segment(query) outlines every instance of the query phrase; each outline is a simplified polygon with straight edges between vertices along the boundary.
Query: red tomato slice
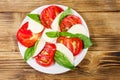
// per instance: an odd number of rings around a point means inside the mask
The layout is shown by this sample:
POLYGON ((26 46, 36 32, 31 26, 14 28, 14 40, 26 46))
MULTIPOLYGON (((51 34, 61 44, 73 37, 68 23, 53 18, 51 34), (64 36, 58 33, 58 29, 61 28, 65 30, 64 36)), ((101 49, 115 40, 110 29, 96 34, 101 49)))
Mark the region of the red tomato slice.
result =
POLYGON ((72 39, 68 38, 64 39, 64 44, 72 53, 73 51, 72 39))
POLYGON ((63 9, 57 6, 50 6, 46 8, 41 12, 40 19, 42 24, 47 28, 51 28, 51 24, 53 20, 54 20, 57 15, 63 11, 63 9))
POLYGON ((57 38, 57 43, 61 43, 64 44, 64 40, 68 39, 67 38, 63 36, 59 36, 61 37, 57 38))
POLYGON ((36 61, 39 65, 44 66, 51 66, 49 65, 53 64, 54 60, 54 55, 56 51, 56 47, 55 44, 50 43, 46 43, 45 47, 43 49, 35 58, 36 61))
POLYGON ((75 56, 81 52, 83 48, 83 43, 81 39, 77 38, 69 38, 62 36, 58 38, 57 41, 59 43, 61 43, 65 45, 73 54, 75 56))
POLYGON ((22 26, 18 31, 16 37, 19 42, 26 47, 32 47, 34 45, 38 38, 38 34, 35 34, 33 33, 29 30, 27 30, 28 26, 28 22, 26 22, 26 23, 22 25, 22 26))
POLYGON ((72 27, 73 25, 78 24, 82 24, 81 19, 78 17, 74 15, 70 15, 66 17, 61 21, 60 26, 60 30, 62 31, 66 31, 72 27))
POLYGON ((72 38, 73 51, 72 51, 74 56, 75 56, 81 52, 83 48, 83 43, 81 39, 77 38, 72 38))

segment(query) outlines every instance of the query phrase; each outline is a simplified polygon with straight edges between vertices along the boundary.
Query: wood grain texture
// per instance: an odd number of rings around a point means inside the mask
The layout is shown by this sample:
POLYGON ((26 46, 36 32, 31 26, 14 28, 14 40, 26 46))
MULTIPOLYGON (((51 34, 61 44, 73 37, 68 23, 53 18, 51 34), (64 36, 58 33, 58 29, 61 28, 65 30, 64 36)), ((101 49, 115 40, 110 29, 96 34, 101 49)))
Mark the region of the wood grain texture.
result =
POLYGON ((1 7, 0 5, 0 12, 29 12, 38 7, 49 4, 59 4, 69 6, 78 11, 86 12, 87 10, 87 12, 90 11, 120 11, 120 0, 91 0, 93 1, 85 0, 58 0, 60 1, 56 0, 33 0, 35 1, 31 0, 1 0, 0 3, 1 7))
MULTIPOLYGON (((2 60, 0 57, 0 79, 10 80, 14 79, 15 80, 46 80, 50 79, 49 80, 81 80, 104 80, 106 79, 111 80, 116 79, 114 80, 120 79, 120 66, 120 52, 108 51, 88 51, 88 52, 83 61, 79 64, 75 70, 70 71, 63 74, 55 75, 48 75, 39 72, 31 68, 28 64, 23 61, 22 57, 21 57, 19 52, 4 52, 4 54, 2 55, 0 55, 1 58, 2 56, 2 60), (6 76, 1 76, 3 75, 8 75, 6 76), (114 73, 116 74, 113 74, 114 73), (43 77, 40 77, 41 76, 43 77), (107 76, 109 77, 106 77, 107 76)), ((1 51, 0 54, 2 54, 1 51)))
POLYGON ((120 25, 119 27, 120 21, 120 0, 69 0, 21 0, 0 0, 0 80, 120 80, 120 25), (64 5, 69 6, 77 11, 85 20, 88 26, 91 38, 93 42, 93 46, 89 48, 89 50, 86 55, 82 62, 75 68, 77 69, 62 74, 56 75, 45 74, 37 71, 32 68, 25 62, 24 62, 22 57, 20 54, 17 43, 16 37, 16 33, 19 28, 22 21, 26 15, 34 9, 41 6, 48 4, 60 4, 64 5))

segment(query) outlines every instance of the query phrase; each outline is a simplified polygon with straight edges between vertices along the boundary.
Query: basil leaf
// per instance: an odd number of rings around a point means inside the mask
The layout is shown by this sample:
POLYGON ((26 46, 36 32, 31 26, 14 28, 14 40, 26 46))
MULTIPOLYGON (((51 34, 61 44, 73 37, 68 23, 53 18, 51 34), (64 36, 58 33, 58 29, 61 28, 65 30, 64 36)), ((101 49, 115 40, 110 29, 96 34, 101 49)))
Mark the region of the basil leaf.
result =
POLYGON ((33 56, 36 49, 39 41, 37 41, 33 47, 27 48, 24 54, 24 60, 26 61, 33 56))
POLYGON ((27 16, 29 17, 40 24, 41 24, 40 19, 40 18, 39 14, 28 14, 27 16))
POLYGON ((85 35, 81 34, 74 34, 67 32, 60 32, 60 36, 66 36, 72 38, 77 37, 81 39, 82 41, 83 39, 84 48, 87 48, 93 45, 92 40, 91 42, 90 38, 85 35))
POLYGON ((74 37, 74 34, 67 32, 63 32, 53 31, 49 31, 51 32, 46 32, 46 35, 51 38, 55 38, 61 36, 74 37))
POLYGON ((92 40, 91 42, 90 38, 85 35, 81 34, 73 34, 69 32, 47 32, 46 35, 51 38, 55 38, 61 36, 66 36, 70 38, 78 37, 79 38, 82 40, 83 40, 84 46, 84 48, 87 48, 93 45, 92 40))
POLYGON ((55 32, 51 31, 52 32, 46 32, 46 34, 48 37, 53 38, 59 37, 59 32, 55 32))
POLYGON ((63 19, 67 16, 71 14, 72 12, 70 7, 68 7, 68 9, 63 12, 60 16, 59 23, 58 21, 59 25, 63 19))
POLYGON ((34 47, 30 47, 32 48, 27 48, 24 55, 24 60, 26 61, 33 55, 34 51, 34 47))
POLYGON ((57 49, 54 57, 54 58, 57 63, 62 66, 70 69, 74 69, 75 67, 67 58, 63 53, 58 50, 57 49))
POLYGON ((59 32, 60 36, 66 36, 71 38, 74 37, 74 34, 73 34, 69 32, 60 32, 60 34, 59 32))
POLYGON ((82 34, 75 34, 75 36, 83 40, 84 46, 84 48, 87 48, 93 45, 93 44, 89 37, 86 36, 82 34))
POLYGON ((34 46, 34 50, 36 50, 39 42, 39 40, 37 40, 34 46))

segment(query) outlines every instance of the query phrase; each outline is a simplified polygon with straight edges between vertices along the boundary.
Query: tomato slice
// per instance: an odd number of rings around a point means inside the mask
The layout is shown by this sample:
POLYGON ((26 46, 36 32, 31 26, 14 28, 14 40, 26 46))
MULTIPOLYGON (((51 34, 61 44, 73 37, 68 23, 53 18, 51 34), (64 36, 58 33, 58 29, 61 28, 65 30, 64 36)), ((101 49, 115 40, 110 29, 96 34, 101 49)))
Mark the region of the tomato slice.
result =
POLYGON ((63 41, 67 39, 67 37, 63 36, 61 36, 57 38, 57 43, 62 43, 63 45, 65 41, 63 41))
POLYGON ((68 38, 64 36, 62 36, 58 38, 57 41, 58 43, 62 43, 63 44, 72 52, 75 57, 77 55, 82 51, 83 47, 83 43, 81 39, 77 38, 68 38))
POLYGON ((40 19, 42 24, 47 28, 51 28, 51 24, 53 20, 54 20, 57 15, 63 11, 63 9, 57 6, 53 6, 55 5, 51 6, 50 6, 46 8, 41 12, 40 19))
POLYGON ((45 47, 43 49, 35 58, 36 62, 40 65, 46 67, 44 66, 49 66, 54 63, 54 55, 56 51, 56 47, 55 44, 50 43, 46 43, 45 47))
POLYGON ((74 25, 77 24, 82 24, 82 22, 80 18, 74 15, 70 15, 66 17, 61 21, 60 26, 60 30, 62 31, 66 31, 74 25))
POLYGON ((28 26, 28 22, 26 22, 26 23, 22 25, 22 26, 18 31, 16 37, 19 42, 26 47, 32 47, 34 45, 38 38, 38 34, 35 34, 33 33, 29 30, 27 30, 28 26))
POLYGON ((72 38, 73 51, 72 51, 74 56, 75 56, 81 52, 83 48, 83 43, 81 39, 77 38, 72 38))

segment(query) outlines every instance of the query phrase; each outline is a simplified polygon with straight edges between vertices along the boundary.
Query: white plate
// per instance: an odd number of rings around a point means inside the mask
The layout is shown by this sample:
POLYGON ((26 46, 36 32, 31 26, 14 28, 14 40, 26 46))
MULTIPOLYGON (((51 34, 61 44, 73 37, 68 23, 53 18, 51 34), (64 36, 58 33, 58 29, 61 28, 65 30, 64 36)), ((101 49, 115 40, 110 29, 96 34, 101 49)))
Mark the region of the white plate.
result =
MULTIPOLYGON (((44 73, 53 74, 58 74, 66 72, 70 70, 71 69, 65 68, 56 63, 54 65, 47 67, 43 67, 37 64, 36 61, 32 58, 27 61, 27 62, 30 66, 36 70, 44 73)), ((81 53, 76 56, 74 62, 75 66, 77 66, 83 59, 87 52, 88 48, 87 49, 83 49, 81 53)), ((89 32, 86 24, 84 20, 81 16, 81 15, 76 12, 76 11, 72 9, 73 14, 79 16, 82 21, 82 25, 85 27, 87 34, 88 38, 89 36, 89 32)), ((32 11, 31 13, 35 13, 40 14, 43 9, 51 5, 45 5, 46 6, 42 6, 32 11)), ((18 42, 18 47, 19 45, 20 52, 23 58, 24 54, 26 47, 25 47, 18 42)), ((65 10, 69 7, 61 5, 53 4, 52 5, 56 5, 64 9, 65 10)), ((25 17, 25 18, 22 23, 21 25, 22 25, 26 22, 29 21, 28 17, 25 17)))

